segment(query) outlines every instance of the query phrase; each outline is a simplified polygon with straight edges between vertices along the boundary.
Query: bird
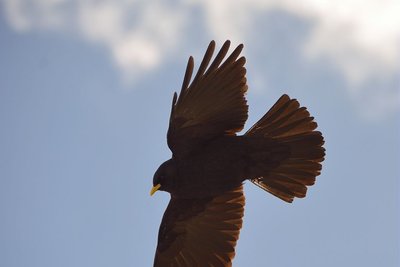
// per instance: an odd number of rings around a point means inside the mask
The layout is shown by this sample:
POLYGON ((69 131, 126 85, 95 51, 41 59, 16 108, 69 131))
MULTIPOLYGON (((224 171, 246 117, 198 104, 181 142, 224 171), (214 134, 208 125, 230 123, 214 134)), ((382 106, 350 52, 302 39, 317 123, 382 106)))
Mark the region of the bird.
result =
POLYGON ((240 43, 228 57, 230 43, 229 39, 222 46, 212 61, 216 43, 211 41, 193 79, 194 59, 189 57, 180 93, 174 92, 167 134, 167 142, 172 154, 171 158, 160 165, 154 174, 151 195, 158 191, 167 191, 170 195, 170 200, 163 216, 159 230, 154 262, 154 267, 181 266, 231 266, 243 221, 245 201, 243 190, 243 184, 247 179, 257 186, 284 201, 290 203, 296 198, 306 197, 307 187, 313 185, 322 168, 321 164, 325 157, 324 140, 321 131, 316 131, 317 125, 307 108, 300 105, 298 101, 283 94, 258 122, 242 135, 237 135, 243 129, 248 116, 248 107, 245 95, 248 89, 245 68, 246 58, 240 55, 244 46, 240 43))

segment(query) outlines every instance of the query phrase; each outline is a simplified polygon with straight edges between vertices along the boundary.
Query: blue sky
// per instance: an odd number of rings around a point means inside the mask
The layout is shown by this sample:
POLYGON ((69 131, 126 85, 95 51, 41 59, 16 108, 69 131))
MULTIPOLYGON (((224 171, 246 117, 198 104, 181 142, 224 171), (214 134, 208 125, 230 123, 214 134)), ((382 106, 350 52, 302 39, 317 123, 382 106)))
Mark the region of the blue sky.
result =
POLYGON ((248 99, 250 109, 246 130, 285 92, 297 99, 314 115, 325 138, 327 154, 321 174, 305 199, 286 204, 249 183, 245 184, 246 205, 243 229, 239 240, 234 266, 394 266, 400 265, 399 195, 400 159, 400 75, 400 30, 391 25, 399 25, 397 2, 372 1, 361 8, 356 1, 346 1, 347 5, 321 4, 314 0, 307 0, 297 5, 289 1, 239 1, 232 3, 224 1, 170 1, 165 4, 155 1, 35 1, 3 0, 0 16, 0 212, 0 267, 97 266, 152 266, 158 228, 169 197, 165 192, 149 197, 153 173, 160 164, 171 156, 166 143, 166 133, 172 93, 180 88, 188 56, 193 55, 198 64, 210 40, 215 39, 219 47, 226 38, 235 44, 244 43, 249 86, 248 99))

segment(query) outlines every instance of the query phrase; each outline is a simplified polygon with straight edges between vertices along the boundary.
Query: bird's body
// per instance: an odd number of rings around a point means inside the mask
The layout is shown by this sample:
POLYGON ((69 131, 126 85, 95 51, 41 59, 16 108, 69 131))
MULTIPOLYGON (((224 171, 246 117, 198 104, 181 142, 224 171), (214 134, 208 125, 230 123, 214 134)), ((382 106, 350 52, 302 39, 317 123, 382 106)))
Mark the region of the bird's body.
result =
POLYGON ((205 197, 214 196, 226 190, 240 185, 245 178, 245 149, 246 145, 243 137, 231 136, 214 139, 202 147, 199 151, 195 151, 187 156, 183 159, 176 158, 172 158, 170 163, 176 170, 176 176, 174 176, 174 185, 170 192, 172 196, 182 198, 205 197))
POLYGON ((289 154, 289 147, 279 143, 271 139, 267 139, 263 137, 250 137, 245 135, 243 136, 223 136, 210 141, 197 151, 194 151, 183 159, 173 158, 167 161, 168 167, 174 169, 175 175, 170 179, 173 186, 169 191, 173 197, 184 198, 204 197, 215 196, 223 192, 239 186, 244 180, 257 178, 259 174, 253 169, 258 165, 269 165, 270 169, 278 164, 282 158, 289 154), (257 157, 265 160, 257 160, 257 157))
POLYGON ((322 134, 314 129, 318 126, 305 108, 300 106, 298 101, 284 94, 261 119, 242 136, 236 135, 243 127, 247 117, 247 106, 244 95, 247 90, 244 65, 246 58, 239 56, 243 46, 238 46, 226 60, 222 62, 230 47, 227 40, 209 67, 215 44, 211 42, 194 80, 190 83, 194 60, 190 57, 179 98, 175 92, 173 100, 167 139, 173 154, 172 158, 161 165, 154 175, 152 194, 158 190, 170 192, 171 197, 160 227, 154 265, 158 267, 177 266, 231 266, 242 223, 244 208, 243 181, 248 180, 286 202, 292 202, 295 197, 305 197, 308 186, 312 185, 320 172, 325 153, 322 134))

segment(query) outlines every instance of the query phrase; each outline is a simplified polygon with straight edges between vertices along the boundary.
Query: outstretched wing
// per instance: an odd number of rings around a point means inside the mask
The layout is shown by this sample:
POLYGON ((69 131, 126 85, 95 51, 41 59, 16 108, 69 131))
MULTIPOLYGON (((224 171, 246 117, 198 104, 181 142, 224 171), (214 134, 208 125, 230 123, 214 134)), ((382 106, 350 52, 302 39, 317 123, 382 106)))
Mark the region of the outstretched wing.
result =
POLYGON ((166 210, 159 230, 158 243, 155 257, 154 266, 159 267, 174 266, 178 267, 209 266, 230 266, 235 253, 235 246, 238 239, 243 217, 245 200, 243 193, 243 187, 242 186, 218 196, 212 198, 194 199, 183 199, 171 198, 168 206, 166 210))
POLYGON ((173 99, 169 127, 167 137, 169 147, 175 156, 182 156, 200 146, 209 140, 218 136, 227 135, 233 135, 237 132, 243 129, 247 116, 248 107, 244 95, 247 90, 246 79, 246 69, 244 68, 245 58, 243 57, 238 58, 244 46, 240 44, 226 60, 222 63, 229 49, 230 41, 226 41, 217 55, 209 67, 208 66, 211 60, 215 47, 215 43, 213 40, 209 46, 202 61, 195 77, 189 86, 194 66, 193 57, 189 58, 183 83, 179 96, 175 93, 173 99))

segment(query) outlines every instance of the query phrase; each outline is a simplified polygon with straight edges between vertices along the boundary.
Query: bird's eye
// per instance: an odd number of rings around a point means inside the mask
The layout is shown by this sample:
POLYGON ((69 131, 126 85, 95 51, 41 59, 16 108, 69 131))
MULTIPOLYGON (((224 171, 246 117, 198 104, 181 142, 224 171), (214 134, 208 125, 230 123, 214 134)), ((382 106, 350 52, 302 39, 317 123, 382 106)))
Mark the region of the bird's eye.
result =
POLYGON ((160 184, 164 181, 164 176, 162 175, 157 175, 159 176, 155 176, 153 180, 153 184, 155 185, 160 184))

